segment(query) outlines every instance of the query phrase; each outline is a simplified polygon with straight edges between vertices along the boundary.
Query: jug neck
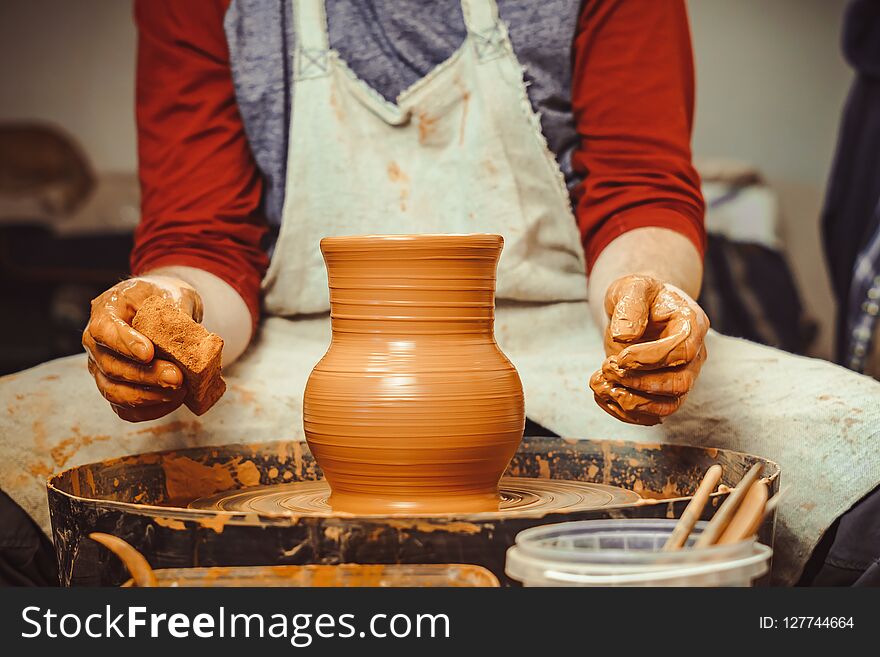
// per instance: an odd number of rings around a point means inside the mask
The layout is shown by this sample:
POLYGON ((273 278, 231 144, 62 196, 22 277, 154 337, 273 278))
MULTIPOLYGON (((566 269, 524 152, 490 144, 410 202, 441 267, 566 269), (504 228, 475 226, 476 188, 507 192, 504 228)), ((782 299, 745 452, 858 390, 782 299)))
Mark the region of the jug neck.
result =
POLYGON ((328 272, 332 326, 334 333, 380 334, 413 336, 426 335, 441 336, 492 335, 494 327, 495 274, 503 242, 499 235, 417 235, 338 238, 325 238, 321 244, 328 272))

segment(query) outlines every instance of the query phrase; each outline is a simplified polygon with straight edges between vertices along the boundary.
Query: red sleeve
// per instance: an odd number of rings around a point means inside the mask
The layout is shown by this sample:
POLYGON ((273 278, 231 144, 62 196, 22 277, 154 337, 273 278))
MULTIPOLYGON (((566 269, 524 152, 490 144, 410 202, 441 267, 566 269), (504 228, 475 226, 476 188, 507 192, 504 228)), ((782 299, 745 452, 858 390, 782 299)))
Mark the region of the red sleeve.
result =
POLYGON ((139 274, 162 266, 183 265, 204 269, 229 283, 244 299, 255 322, 259 316, 260 282, 269 261, 260 244, 267 227, 259 212, 262 184, 248 145, 234 96, 223 19, 229 0, 194 2, 174 0, 135 0, 135 17, 138 29, 137 87, 136 102, 138 137, 139 172, 142 194, 142 214, 131 256, 132 273, 139 274))
POLYGON ((587 0, 581 14, 573 48, 573 111, 581 142, 572 159, 574 171, 585 178, 574 194, 578 222, 590 270, 603 249, 620 234, 639 227, 667 227, 689 238, 703 255, 705 245, 704 208, 698 175, 691 164, 690 141, 694 101, 694 72, 687 15, 683 0, 652 0, 646 3, 621 0, 587 0))

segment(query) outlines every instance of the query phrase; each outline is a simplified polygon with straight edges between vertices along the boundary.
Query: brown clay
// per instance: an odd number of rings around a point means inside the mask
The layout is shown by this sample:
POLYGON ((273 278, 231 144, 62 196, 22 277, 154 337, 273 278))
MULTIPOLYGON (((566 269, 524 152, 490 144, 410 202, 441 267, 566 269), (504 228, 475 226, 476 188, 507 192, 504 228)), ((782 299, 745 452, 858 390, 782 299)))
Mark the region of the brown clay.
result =
POLYGON ((330 503, 334 511, 353 513, 431 513, 492 511, 499 506, 498 482, 521 440, 524 424, 523 388, 516 370, 499 349, 494 338, 495 271, 504 240, 499 235, 477 234, 473 235, 415 235, 324 238, 321 243, 329 277, 332 328, 332 345, 312 372, 305 391, 303 419, 307 440, 332 489, 330 503))
POLYGON ((184 374, 187 391, 184 403, 195 415, 202 415, 218 401, 225 391, 226 385, 221 376, 221 359, 223 344, 222 338, 210 332, 179 309, 169 300, 157 295, 146 299, 132 320, 132 326, 153 342, 159 356, 172 361, 179 365, 184 374))

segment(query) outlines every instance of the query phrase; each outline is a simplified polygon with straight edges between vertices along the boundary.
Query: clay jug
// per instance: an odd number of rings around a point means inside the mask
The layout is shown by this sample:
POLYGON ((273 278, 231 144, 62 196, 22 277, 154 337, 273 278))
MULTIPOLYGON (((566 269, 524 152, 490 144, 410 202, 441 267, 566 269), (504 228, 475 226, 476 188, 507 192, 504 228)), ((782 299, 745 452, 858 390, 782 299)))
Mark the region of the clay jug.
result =
POLYGON ((332 344, 312 372, 305 389, 303 417, 307 441, 331 488, 330 503, 334 511, 356 513, 424 513, 497 511, 499 501, 498 482, 520 442, 524 427, 524 395, 517 371, 496 345, 494 334, 495 272, 504 241, 499 234, 327 237, 320 242, 329 278, 332 333, 332 344))

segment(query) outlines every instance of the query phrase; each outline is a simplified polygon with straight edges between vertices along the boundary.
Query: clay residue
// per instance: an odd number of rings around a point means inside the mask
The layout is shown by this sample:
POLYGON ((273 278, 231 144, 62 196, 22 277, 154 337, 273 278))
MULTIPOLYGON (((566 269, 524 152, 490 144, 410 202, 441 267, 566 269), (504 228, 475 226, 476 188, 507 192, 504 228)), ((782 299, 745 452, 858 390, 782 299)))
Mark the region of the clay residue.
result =
POLYGON ((260 481, 260 472, 256 465, 251 461, 246 461, 238 465, 236 472, 237 477, 242 486, 247 487, 259 485, 260 481))
POLYGON ((480 533, 484 528, 492 529, 492 525, 485 524, 479 525, 474 523, 459 521, 444 522, 440 523, 417 519, 409 520, 395 520, 384 520, 384 524, 391 528, 408 531, 417 531, 423 533, 430 533, 438 531, 453 533, 474 534, 480 533))
POLYGON ((464 138, 469 106, 470 94, 468 91, 464 91, 462 95, 462 111, 459 130, 459 145, 464 144, 464 138))
POLYGON ((231 518, 231 516, 219 514, 212 517, 199 519, 200 526, 214 530, 218 534, 222 533, 225 526, 231 518))
MULTIPOLYGON (((144 465, 150 465, 158 463, 162 460, 162 456, 157 453, 146 453, 123 457, 117 460, 122 463, 129 466, 144 465)), ((104 465, 116 464, 117 459, 109 459, 101 462, 104 465)))
POLYGON ((214 493, 240 487, 259 485, 260 474, 256 465, 250 460, 242 462, 240 457, 225 463, 218 463, 208 466, 184 456, 169 456, 162 459, 162 467, 164 471, 167 497, 172 500, 180 500, 193 499, 210 495, 214 493))
POLYGON ((94 496, 97 489, 93 471, 91 467, 85 468, 86 482, 90 490, 90 495, 94 496))
POLYGON ((401 211, 406 211, 407 203, 409 195, 409 178, 399 167, 396 162, 392 161, 388 166, 387 172, 390 181, 399 185, 399 205, 401 211))
POLYGON ((149 434, 158 437, 163 436, 169 433, 186 433, 190 435, 197 434, 202 428, 201 422, 194 420, 189 422, 183 421, 173 421, 160 426, 150 427, 136 431, 135 435, 149 434))
POLYGON ((679 490, 675 482, 670 477, 659 491, 651 490, 645 488, 644 484, 640 479, 636 479, 633 485, 633 489, 637 491, 643 498, 650 498, 658 500, 665 500, 683 497, 686 494, 679 490))
POLYGON ((239 384, 233 384, 229 387, 238 395, 240 403, 247 404, 253 404, 257 399, 256 394, 251 390, 239 384))
POLYGON ((27 471, 33 476, 43 479, 47 478, 52 475, 53 471, 52 468, 41 462, 36 462, 31 464, 27 467, 27 471))
POLYGON ((417 115, 418 132, 419 138, 418 136, 419 143, 424 145, 430 138, 436 130, 437 117, 432 117, 426 112, 422 111, 417 115))
POLYGON ((54 462, 59 468, 64 466, 81 448, 89 445, 95 442, 108 441, 112 437, 108 435, 97 435, 93 436, 85 435, 79 435, 78 429, 74 428, 75 435, 67 438, 61 441, 49 451, 54 462))
POLYGON ((548 461, 540 458, 538 458, 537 461, 539 469, 539 478, 550 479, 551 477, 550 465, 548 461))
POLYGON ((177 519, 158 516, 153 517, 153 521, 157 524, 164 527, 175 530, 185 530, 186 528, 185 523, 182 521, 177 519))
POLYGON ((303 456, 302 443, 298 441, 293 443, 294 463, 295 472, 298 478, 303 479, 303 456))
POLYGON ((610 444, 607 440, 600 443, 603 460, 602 461, 602 476, 601 483, 608 484, 612 483, 612 476, 613 462, 615 455, 610 444))
POLYGON ((34 420, 31 428, 31 432, 34 443, 38 451, 45 451, 47 446, 47 430, 44 424, 41 420, 34 420))
POLYGON ((287 463, 288 458, 288 454, 287 443, 284 441, 279 441, 277 444, 276 454, 279 464, 283 465, 287 463))
POLYGON ((329 100, 329 104, 337 120, 340 124, 344 124, 346 121, 345 113, 338 100, 336 93, 335 86, 331 86, 329 100))

